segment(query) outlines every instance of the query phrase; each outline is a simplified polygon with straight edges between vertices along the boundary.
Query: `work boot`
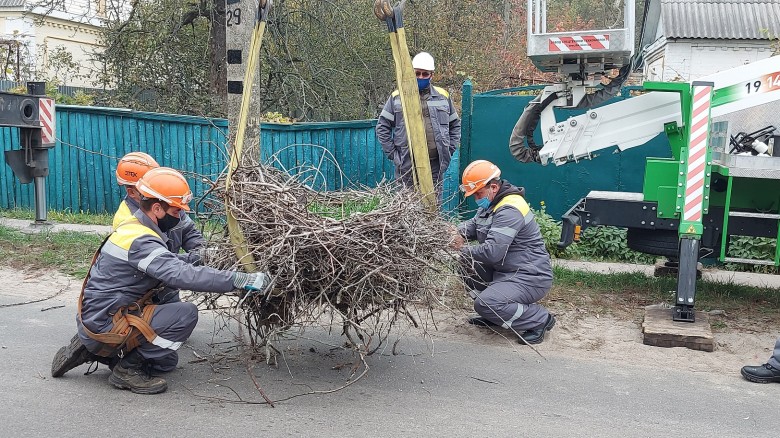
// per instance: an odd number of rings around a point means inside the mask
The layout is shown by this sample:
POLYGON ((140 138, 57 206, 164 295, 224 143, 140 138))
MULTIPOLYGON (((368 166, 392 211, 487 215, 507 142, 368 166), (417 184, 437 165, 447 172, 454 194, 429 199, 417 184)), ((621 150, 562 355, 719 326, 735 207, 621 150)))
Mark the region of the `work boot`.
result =
POLYGON ((141 394, 157 394, 167 391, 167 383, 164 379, 157 377, 152 377, 145 366, 143 357, 135 350, 125 355, 114 368, 109 380, 112 385, 120 389, 128 389, 134 393, 141 394))
POLYGON ((89 352, 82 343, 78 334, 75 334, 68 345, 60 348, 53 359, 51 370, 51 375, 56 378, 62 376, 68 371, 78 366, 86 363, 98 361, 103 362, 102 358, 89 352))
POLYGON ((546 322, 532 329, 527 330, 521 334, 523 339, 517 341, 521 344, 538 344, 544 341, 544 337, 547 331, 551 330, 556 322, 555 317, 550 313, 546 322))
POLYGON ((744 366, 741 370, 742 376, 749 381, 757 383, 767 383, 776 382, 780 383, 780 370, 767 363, 759 366, 744 366))
POLYGON ((470 317, 467 322, 470 324, 480 327, 498 327, 498 325, 481 316, 478 316, 474 317, 470 317))

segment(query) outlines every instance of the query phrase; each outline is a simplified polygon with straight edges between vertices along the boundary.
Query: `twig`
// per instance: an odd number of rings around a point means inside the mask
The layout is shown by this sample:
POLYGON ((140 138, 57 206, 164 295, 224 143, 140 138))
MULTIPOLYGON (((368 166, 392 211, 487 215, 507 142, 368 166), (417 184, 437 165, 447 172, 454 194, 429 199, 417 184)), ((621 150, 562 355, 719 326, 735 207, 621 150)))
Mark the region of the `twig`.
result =
MULTIPOLYGON (((256 262, 256 270, 271 275, 273 289, 265 298, 249 298, 241 304, 249 345, 265 347, 268 353, 274 350, 275 337, 284 331, 320 324, 329 329, 336 315, 343 320, 344 334, 355 348, 369 355, 381 349, 397 322, 404 320, 414 327, 421 325, 410 309, 427 309, 417 315, 432 316, 431 307, 438 305, 441 286, 453 272, 458 254, 449 251, 448 223, 440 216, 427 210, 418 193, 387 182, 373 188, 362 187, 336 192, 317 192, 305 184, 313 179, 332 177, 341 170, 336 162, 329 168, 327 151, 314 150, 311 155, 314 168, 297 165, 286 173, 274 167, 258 164, 249 156, 233 174, 227 194, 223 178, 216 182, 207 206, 216 214, 229 210, 233 212, 245 238, 248 251, 256 262), (330 314, 330 321, 323 323, 320 318, 330 314)), ((228 270, 239 266, 228 235, 215 234, 208 245, 214 249, 204 262, 211 266, 228 270)))
POLYGON ((256 378, 253 374, 248 360, 246 364, 246 369, 248 374, 252 380, 256 388, 265 401, 273 408, 275 408, 274 404, 267 396, 263 390, 260 386, 256 378))
POLYGON ((296 394, 288 397, 275 400, 275 404, 276 403, 293 399, 298 397, 312 395, 321 395, 334 393, 342 390, 350 386, 361 379, 368 373, 369 367, 365 360, 365 356, 361 354, 360 357, 360 362, 364 367, 363 371, 357 378, 349 380, 346 384, 340 387, 329 390, 315 390, 304 393, 296 394))
POLYGON ((43 311, 47 311, 49 310, 61 308, 65 307, 65 305, 55 305, 57 306, 52 306, 44 308, 41 309, 42 313, 43 311))
POLYGON ((491 384, 500 384, 500 382, 496 381, 479 378, 473 376, 469 376, 469 378, 482 382, 483 382, 491 384))
POLYGON ((18 306, 36 303, 48 300, 56 297, 66 290, 66 288, 63 288, 58 291, 52 295, 44 298, 33 300, 23 302, 7 304, 0 305, 0 308, 18 306))

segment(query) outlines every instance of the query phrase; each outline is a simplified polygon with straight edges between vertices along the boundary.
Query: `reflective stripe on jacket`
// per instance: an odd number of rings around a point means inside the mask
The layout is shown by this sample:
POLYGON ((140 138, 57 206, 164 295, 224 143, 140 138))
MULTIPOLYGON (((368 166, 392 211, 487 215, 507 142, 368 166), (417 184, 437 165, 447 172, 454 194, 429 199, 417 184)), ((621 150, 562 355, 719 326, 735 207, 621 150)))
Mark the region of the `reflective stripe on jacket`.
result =
MULTIPOLYGON (((447 91, 439 87, 432 86, 430 92, 430 97, 427 103, 439 157, 439 169, 432 169, 435 180, 442 180, 451 160, 452 155, 460 144, 461 132, 461 121, 447 91)), ((378 119, 376 127, 376 134, 386 157, 394 163, 396 170, 396 176, 406 174, 411 170, 411 160, 408 147, 408 142, 399 92, 395 91, 388 99, 378 119)))
POLYGON ((81 321, 93 332, 104 332, 110 327, 112 315, 120 307, 129 305, 141 297, 148 291, 161 283, 171 288, 207 292, 228 292, 234 289, 232 278, 234 272, 217 270, 209 267, 199 267, 187 262, 171 252, 165 244, 164 235, 148 216, 139 210, 134 215, 122 222, 105 243, 90 271, 90 277, 85 287, 81 321))

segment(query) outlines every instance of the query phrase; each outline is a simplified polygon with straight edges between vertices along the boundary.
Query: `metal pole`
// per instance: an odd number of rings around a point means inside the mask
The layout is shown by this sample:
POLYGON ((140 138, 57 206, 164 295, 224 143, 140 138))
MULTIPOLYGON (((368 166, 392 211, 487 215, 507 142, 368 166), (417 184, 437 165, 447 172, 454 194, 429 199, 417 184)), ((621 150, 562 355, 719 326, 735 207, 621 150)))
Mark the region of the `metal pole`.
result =
POLYGON ((626 0, 624 8, 624 26, 626 29, 629 44, 630 44, 632 54, 634 53, 635 35, 635 0, 626 0))
MULTIPOLYGON (((34 182, 35 218, 35 225, 44 225, 47 221, 46 175, 48 174, 48 148, 44 148, 41 142, 41 134, 40 129, 34 131, 30 131, 30 136, 27 141, 30 143, 26 146, 31 150, 32 158, 35 167, 34 172, 34 182), (33 137, 37 139, 34 142, 33 137), (43 166, 43 169, 38 168, 43 166)), ((29 81, 27 85, 28 94, 38 96, 45 96, 45 82, 37 82, 29 81)))
POLYGON ((546 0, 541 0, 541 7, 540 11, 541 17, 541 33, 547 33, 546 26, 546 8, 547 10, 546 0))
POLYGON ((534 15, 535 21, 535 33, 541 33, 541 1, 539 0, 535 0, 535 11, 534 15))
POLYGON ((700 243, 700 239, 686 238, 680 240, 678 273, 677 284, 676 305, 673 316, 673 321, 691 322, 695 322, 695 312, 694 312, 698 258, 700 243))
POLYGON ((44 224, 47 220, 46 190, 45 185, 45 177, 41 176, 34 177, 35 214, 35 224, 38 225, 44 224))

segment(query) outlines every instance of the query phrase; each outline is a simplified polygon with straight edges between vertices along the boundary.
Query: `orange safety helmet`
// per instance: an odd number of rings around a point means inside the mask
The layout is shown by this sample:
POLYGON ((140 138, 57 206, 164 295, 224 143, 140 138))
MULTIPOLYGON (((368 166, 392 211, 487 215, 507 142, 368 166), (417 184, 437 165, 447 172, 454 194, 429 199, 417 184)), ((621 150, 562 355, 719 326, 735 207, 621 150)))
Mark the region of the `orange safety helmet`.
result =
POLYGON ((485 186, 492 180, 500 177, 501 173, 500 169, 492 163, 486 160, 476 160, 469 164, 465 169, 462 176, 462 183, 459 190, 463 191, 466 197, 470 196, 485 186))
POLYGON ((187 204, 192 200, 193 196, 188 184, 183 175, 177 171, 173 169, 165 167, 160 167, 149 170, 137 183, 136 188, 142 196, 161 200, 172 206, 189 211, 190 209, 187 204))
POLYGON ((118 185, 129 185, 134 186, 142 176, 151 169, 159 167, 159 164, 148 154, 141 152, 131 152, 120 158, 116 171, 116 177, 118 185))

